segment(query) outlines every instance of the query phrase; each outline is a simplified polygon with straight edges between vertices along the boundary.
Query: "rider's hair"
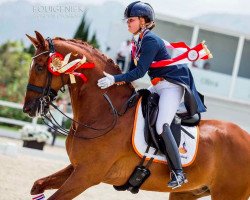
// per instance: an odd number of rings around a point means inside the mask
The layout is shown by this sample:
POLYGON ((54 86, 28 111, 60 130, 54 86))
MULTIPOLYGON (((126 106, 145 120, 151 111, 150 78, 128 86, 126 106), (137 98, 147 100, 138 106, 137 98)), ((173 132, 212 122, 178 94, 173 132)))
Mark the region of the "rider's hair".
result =
POLYGON ((155 26, 155 22, 150 20, 149 17, 145 16, 141 17, 145 19, 146 27, 150 30, 152 30, 155 26))

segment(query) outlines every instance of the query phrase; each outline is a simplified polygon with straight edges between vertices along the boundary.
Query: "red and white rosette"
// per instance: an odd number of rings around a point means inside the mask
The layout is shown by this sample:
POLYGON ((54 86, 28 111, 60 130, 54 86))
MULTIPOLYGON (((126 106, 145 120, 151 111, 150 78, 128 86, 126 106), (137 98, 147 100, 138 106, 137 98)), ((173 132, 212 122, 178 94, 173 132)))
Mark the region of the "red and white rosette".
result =
POLYGON ((86 58, 84 55, 82 59, 76 59, 70 62, 69 63, 70 56, 71 58, 71 53, 67 54, 64 58, 60 53, 56 52, 52 54, 51 54, 49 59, 48 62, 48 70, 54 75, 58 76, 62 74, 69 74, 71 83, 75 83, 75 76, 76 76, 80 77, 83 81, 85 84, 87 81, 87 77, 82 73, 76 72, 74 71, 81 68, 84 69, 89 69, 94 68, 94 63, 92 63, 86 62, 86 58))

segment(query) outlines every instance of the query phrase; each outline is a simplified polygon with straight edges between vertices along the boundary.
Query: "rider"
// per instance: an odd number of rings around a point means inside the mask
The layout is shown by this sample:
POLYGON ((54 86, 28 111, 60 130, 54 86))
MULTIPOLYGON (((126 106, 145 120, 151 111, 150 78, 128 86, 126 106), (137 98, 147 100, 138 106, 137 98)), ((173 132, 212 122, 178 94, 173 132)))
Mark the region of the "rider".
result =
POLYGON ((147 71, 153 85, 150 90, 159 94, 159 112, 156 125, 157 132, 162 138, 165 144, 166 157, 167 157, 171 173, 170 180, 167 185, 173 189, 187 182, 187 180, 183 171, 177 145, 171 132, 170 125, 175 115, 183 96, 185 105, 188 105, 189 111, 193 114, 207 111, 195 87, 192 75, 187 66, 183 64, 181 65, 164 66, 156 68, 149 67, 153 61, 165 60, 170 58, 163 40, 151 31, 155 27, 154 16, 154 9, 147 3, 137 1, 128 5, 123 16, 127 19, 128 31, 134 35, 132 41, 136 49, 132 55, 130 71, 124 74, 112 75, 104 72, 105 77, 98 80, 98 85, 101 89, 105 89, 116 83, 127 82, 131 82, 144 76, 147 71))

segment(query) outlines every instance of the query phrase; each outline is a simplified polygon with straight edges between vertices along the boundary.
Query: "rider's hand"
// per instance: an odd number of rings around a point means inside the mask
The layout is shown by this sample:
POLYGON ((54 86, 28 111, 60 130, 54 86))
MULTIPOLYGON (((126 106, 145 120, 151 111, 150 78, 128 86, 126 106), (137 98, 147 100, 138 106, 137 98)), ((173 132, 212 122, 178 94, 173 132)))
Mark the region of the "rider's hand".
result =
POLYGON ((102 77, 104 78, 99 79, 97 84, 101 89, 105 89, 113 85, 115 82, 114 76, 111 75, 105 72, 103 72, 105 76, 106 77, 102 77))

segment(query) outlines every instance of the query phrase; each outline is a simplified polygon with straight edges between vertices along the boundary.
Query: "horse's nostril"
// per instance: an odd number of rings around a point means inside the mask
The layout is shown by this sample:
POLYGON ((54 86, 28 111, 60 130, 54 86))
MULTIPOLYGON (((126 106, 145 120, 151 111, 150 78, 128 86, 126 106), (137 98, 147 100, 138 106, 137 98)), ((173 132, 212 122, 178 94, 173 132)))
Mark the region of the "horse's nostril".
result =
POLYGON ((32 109, 28 106, 24 106, 23 108, 23 112, 26 113, 30 111, 32 109))

